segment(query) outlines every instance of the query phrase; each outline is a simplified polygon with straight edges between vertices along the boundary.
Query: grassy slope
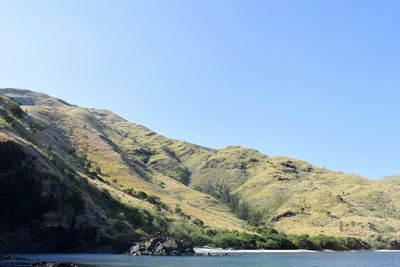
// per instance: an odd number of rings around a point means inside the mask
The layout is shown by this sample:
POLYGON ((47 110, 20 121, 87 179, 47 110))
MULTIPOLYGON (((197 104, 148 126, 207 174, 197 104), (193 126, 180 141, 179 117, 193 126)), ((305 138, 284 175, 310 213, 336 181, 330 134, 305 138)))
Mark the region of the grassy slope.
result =
POLYGON ((203 163, 192 170, 192 186, 203 191, 219 195, 225 188, 229 188, 230 195, 236 195, 241 201, 245 201, 254 210, 263 214, 261 221, 263 225, 268 225, 288 233, 299 234, 304 233, 314 235, 320 233, 342 236, 355 236, 371 240, 386 238, 399 238, 400 224, 400 188, 378 181, 371 181, 362 177, 315 167, 303 161, 281 157, 267 157, 253 150, 237 147, 228 147, 214 153, 203 163), (286 217, 273 220, 279 216, 291 211, 296 216, 286 217))
POLYGON ((400 186, 400 175, 393 175, 395 176, 390 176, 382 178, 382 180, 380 181, 384 182, 398 186, 400 186))
POLYGON ((109 113, 101 118, 115 129, 121 130, 121 135, 126 136, 138 143, 152 153, 149 157, 147 163, 151 165, 155 162, 160 164, 166 174, 178 180, 189 181, 190 187, 217 197, 223 197, 223 191, 227 188, 231 195, 235 195, 250 204, 251 208, 263 214, 262 223, 293 234, 315 234, 322 233, 341 236, 355 236, 373 240, 384 237, 399 238, 400 224, 400 189, 380 182, 374 182, 362 177, 318 168, 302 161, 281 157, 268 157, 255 150, 238 147, 229 147, 218 150, 209 149, 184 142, 169 139, 156 134, 142 126, 129 123, 121 120, 113 114, 109 113), (281 219, 275 222, 270 221, 274 218, 289 211, 295 212, 296 216, 281 219), (181 177, 186 173, 190 173, 190 178, 181 177))
MULTIPOLYGON (((373 239, 381 235, 396 236, 400 229, 399 202, 400 189, 383 183, 369 181, 361 177, 328 171, 324 169, 315 168, 311 171, 304 171, 299 168, 297 173, 288 173, 275 169, 267 170, 250 179, 235 191, 258 208, 266 211, 267 216, 264 221, 270 222, 272 217, 291 211, 298 215, 273 222, 274 227, 289 233, 307 233, 311 234, 322 233, 333 235, 347 235, 373 239), (281 175, 276 178, 277 174, 281 175)), ((295 164, 301 166, 303 162, 291 160, 295 164)), ((271 159, 271 162, 278 162, 283 159, 271 159)))
MULTIPOLYGON (((98 187, 110 191, 111 195, 124 204, 149 211, 155 215, 167 218, 170 222, 191 224, 194 219, 199 219, 212 228, 220 228, 222 224, 226 229, 242 230, 246 227, 246 223, 231 215, 226 207, 210 196, 196 191, 150 167, 152 163, 145 160, 147 147, 126 136, 122 131, 125 121, 112 113, 103 110, 85 109, 65 104, 56 99, 52 100, 47 97, 41 101, 43 96, 30 92, 11 91, 6 94, 22 103, 39 104, 39 106, 21 106, 25 111, 33 118, 40 129, 35 135, 37 142, 47 149, 49 153, 53 153, 64 159, 67 164, 90 182, 98 187), (127 189, 132 189, 137 193, 142 191, 148 195, 158 197, 166 207, 161 209, 147 201, 130 195, 123 191, 127 189), (98 179, 90 179, 88 172, 97 172, 98 179), (177 207, 183 212, 176 212, 177 207), (120 128, 114 124, 121 124, 120 128)), ((152 162, 163 157, 162 153, 152 156, 152 162)), ((135 128, 140 126, 130 124, 127 126, 135 128)))
MULTIPOLYGON (((102 249, 103 242, 110 244, 119 234, 124 233, 134 238, 136 234, 133 228, 146 230, 151 228, 151 222, 148 226, 142 227, 146 214, 125 207, 119 203, 107 198, 105 194, 97 188, 90 185, 56 156, 47 150, 34 133, 39 126, 35 120, 22 112, 15 103, 6 98, 0 96, 0 116, 5 122, 0 128, 0 157, 1 175, 0 180, 2 193, 0 226, 0 252, 33 251, 57 251, 75 248, 83 250, 94 248, 102 249), (125 218, 114 216, 120 212, 134 216, 139 224, 132 221, 125 224, 125 218), (121 229, 121 225, 125 225, 125 229, 121 229), (29 229, 36 229, 30 233, 29 229), (120 225, 117 230, 115 225, 120 225), (52 236, 50 241, 48 234, 52 236), (65 174, 68 169, 69 175, 65 174)), ((116 245, 111 250, 118 249, 120 245, 116 245)))
POLYGON ((225 227, 229 229, 245 229, 246 224, 229 213, 226 207, 210 195, 225 201, 229 195, 228 203, 234 197, 246 202, 252 211, 262 213, 261 223, 290 233, 303 233, 312 234, 323 233, 344 236, 355 236, 372 240, 384 238, 399 238, 400 226, 400 188, 386 183, 370 181, 362 177, 321 169, 302 161, 281 157, 268 157, 255 150, 238 147, 229 147, 218 150, 210 149, 184 142, 165 138, 142 126, 128 122, 106 110, 85 109, 64 104, 58 100, 41 100, 41 96, 29 92, 29 102, 25 98, 27 92, 12 91, 4 92, 23 103, 38 104, 40 106, 24 106, 28 114, 39 120, 43 128, 37 133, 37 137, 54 149, 60 156, 66 158, 72 167, 87 177, 87 170, 98 171, 100 179, 87 179, 91 182, 110 191, 114 197, 129 205, 146 209, 178 223, 183 222, 189 223, 198 218, 211 227, 225 227), (169 208, 156 211, 156 206, 122 192, 129 188, 159 197, 169 208), (290 211, 296 215, 291 217, 278 217, 290 211), (72 154, 67 153, 70 147, 76 148, 72 154), (184 213, 176 212, 176 204, 184 213))

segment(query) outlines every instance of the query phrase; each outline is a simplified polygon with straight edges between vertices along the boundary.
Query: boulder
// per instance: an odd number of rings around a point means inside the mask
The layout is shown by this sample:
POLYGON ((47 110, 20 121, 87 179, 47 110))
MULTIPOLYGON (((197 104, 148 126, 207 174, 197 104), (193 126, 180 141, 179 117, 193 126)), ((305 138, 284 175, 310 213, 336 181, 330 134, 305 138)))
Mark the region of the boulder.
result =
POLYGON ((390 243, 390 248, 396 250, 400 250, 400 241, 396 240, 391 240, 390 243))
POLYGON ((291 211, 288 211, 271 219, 271 222, 277 222, 281 220, 282 219, 292 217, 297 215, 296 213, 291 211))
POLYGON ((152 238, 138 242, 131 247, 127 252, 128 255, 140 256, 143 255, 168 256, 177 256, 194 255, 195 253, 193 249, 193 245, 191 242, 180 240, 174 238, 156 237, 152 238))

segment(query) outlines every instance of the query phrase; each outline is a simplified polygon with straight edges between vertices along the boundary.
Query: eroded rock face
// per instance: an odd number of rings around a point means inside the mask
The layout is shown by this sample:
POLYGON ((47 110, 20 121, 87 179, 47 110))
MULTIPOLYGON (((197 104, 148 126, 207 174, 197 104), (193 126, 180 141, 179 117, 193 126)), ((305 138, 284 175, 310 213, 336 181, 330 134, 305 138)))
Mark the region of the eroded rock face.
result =
POLYGON ((128 250, 127 254, 135 256, 147 255, 164 256, 179 256, 194 255, 195 253, 193 249, 193 244, 188 241, 178 240, 174 238, 157 237, 153 237, 145 241, 138 242, 128 250))

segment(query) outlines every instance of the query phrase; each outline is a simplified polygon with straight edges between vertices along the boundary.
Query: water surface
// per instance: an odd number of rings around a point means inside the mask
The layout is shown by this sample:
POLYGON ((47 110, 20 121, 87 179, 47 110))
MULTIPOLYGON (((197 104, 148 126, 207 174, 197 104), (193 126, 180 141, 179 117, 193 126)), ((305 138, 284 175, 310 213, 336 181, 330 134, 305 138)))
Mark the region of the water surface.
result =
POLYGON ((393 267, 400 266, 400 252, 330 252, 300 253, 280 253, 258 254, 244 254, 228 256, 220 256, 210 257, 198 256, 176 257, 148 257, 144 256, 140 257, 110 254, 37 254, 17 255, 21 257, 34 261, 70 262, 78 264, 83 264, 91 266, 118 267, 126 266, 145 267, 209 267, 213 266, 220 267, 387 267, 393 267))

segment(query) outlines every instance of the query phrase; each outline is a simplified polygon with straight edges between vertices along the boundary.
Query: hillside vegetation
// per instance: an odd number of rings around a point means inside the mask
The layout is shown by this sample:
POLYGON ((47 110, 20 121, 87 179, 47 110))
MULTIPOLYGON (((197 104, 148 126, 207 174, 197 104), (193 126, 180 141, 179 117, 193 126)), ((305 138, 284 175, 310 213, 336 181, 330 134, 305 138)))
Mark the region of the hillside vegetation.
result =
MULTIPOLYGON (((133 236, 140 236, 157 232, 166 232, 186 238, 191 238, 199 244, 229 244, 230 239, 235 244, 242 242, 253 248, 285 247, 282 240, 287 240, 286 248, 301 247, 324 247, 315 244, 341 243, 336 248, 366 247, 353 238, 361 238, 375 246, 394 247, 398 244, 395 240, 400 239, 400 187, 387 183, 369 180, 365 178, 320 168, 299 160, 282 157, 269 157, 255 150, 235 146, 218 149, 212 149, 164 137, 142 126, 129 122, 107 110, 82 108, 46 95, 26 90, 2 89, 0 101, 0 128, 2 138, 0 148, 11 146, 19 147, 0 155, 4 160, 9 157, 9 153, 22 153, 27 161, 11 167, 7 164, 1 164, 1 190, 13 192, 3 196, 3 203, 15 203, 19 186, 34 182, 25 177, 35 177, 41 185, 32 192, 32 199, 37 197, 47 203, 56 198, 59 204, 52 207, 42 206, 33 208, 37 213, 34 227, 57 227, 68 233, 75 231, 85 233, 92 227, 92 237, 81 237, 80 246, 87 245, 89 239, 99 244, 122 243, 133 236), (28 166, 34 166, 30 176, 22 175, 16 171, 22 167, 23 171, 28 166), (15 192, 7 189, 15 182, 15 192), (322 234, 333 237, 328 242, 322 234), (68 218, 76 218, 71 223, 68 218), (271 233, 271 228, 279 231, 271 233)), ((27 235, 29 242, 36 240, 38 245, 47 246, 39 242, 44 234, 50 232, 42 230, 41 234, 27 235)), ((11 244, 13 239, 9 236, 2 239, 4 244, 11 244)), ((23 223, 19 223, 17 228, 11 230, 20 232, 23 223)), ((4 222, 0 229, 8 227, 8 221, 4 222)))
POLYGON ((393 175, 395 176, 390 176, 382 178, 382 181, 387 183, 395 185, 400 186, 400 175, 393 175))

